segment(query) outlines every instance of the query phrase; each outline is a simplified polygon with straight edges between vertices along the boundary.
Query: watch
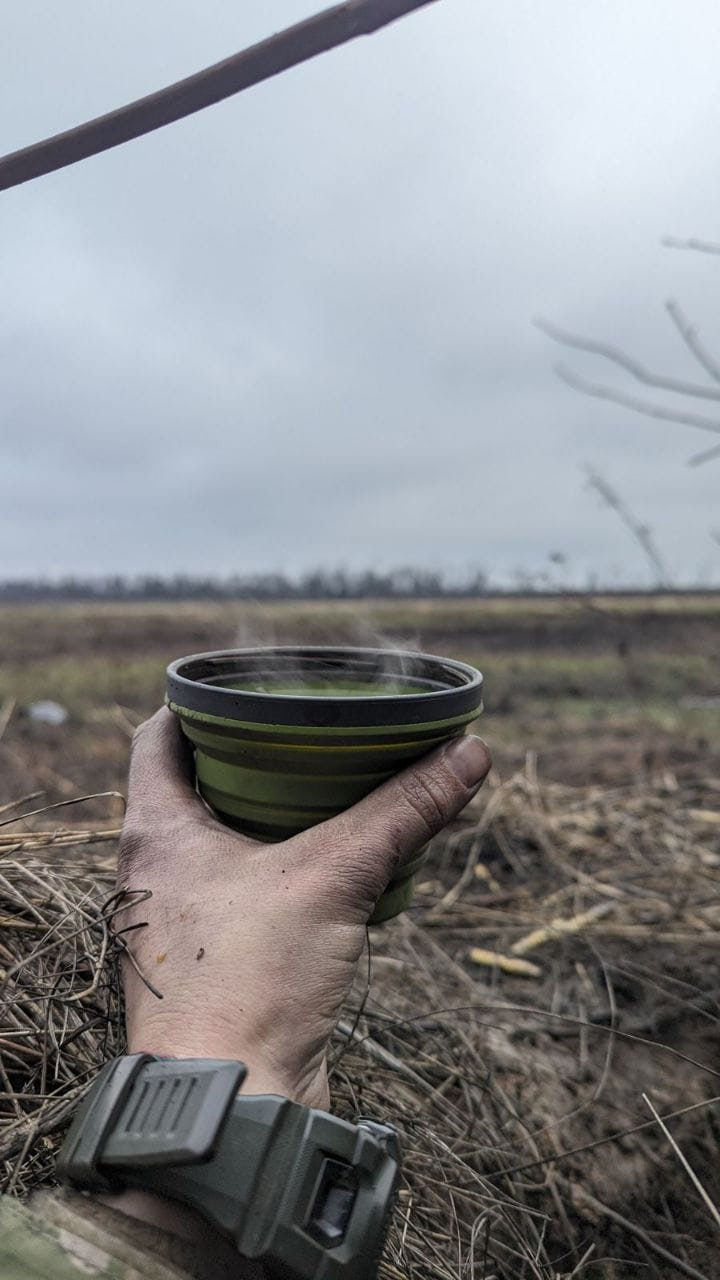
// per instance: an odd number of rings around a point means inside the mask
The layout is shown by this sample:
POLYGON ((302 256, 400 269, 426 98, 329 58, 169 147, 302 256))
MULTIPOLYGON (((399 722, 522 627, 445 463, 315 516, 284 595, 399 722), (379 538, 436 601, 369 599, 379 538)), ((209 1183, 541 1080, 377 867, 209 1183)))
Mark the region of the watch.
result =
POLYGON ((364 1118, 354 1124, 275 1095, 242 1096, 238 1091, 248 1072, 239 1061, 207 1059, 176 1060, 139 1053, 116 1058, 102 1069, 74 1118, 56 1163, 58 1178, 79 1188, 106 1192, 128 1187, 143 1189, 189 1205, 233 1243, 242 1257, 261 1262, 268 1276, 278 1280, 374 1280, 400 1175, 400 1150, 394 1129, 364 1118))

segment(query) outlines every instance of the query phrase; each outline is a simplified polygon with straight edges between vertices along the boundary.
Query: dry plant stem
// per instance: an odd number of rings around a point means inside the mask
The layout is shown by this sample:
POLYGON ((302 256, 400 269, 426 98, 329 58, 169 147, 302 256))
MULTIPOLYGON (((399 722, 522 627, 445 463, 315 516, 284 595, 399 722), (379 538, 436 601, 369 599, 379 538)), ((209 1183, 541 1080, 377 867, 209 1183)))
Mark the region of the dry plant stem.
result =
POLYGON ((471 844, 466 863, 461 875, 455 884, 447 891, 434 909, 436 913, 454 904, 473 880, 475 867, 478 862, 483 836, 492 823, 494 817, 502 804, 504 792, 503 787, 512 784, 503 784, 492 794, 474 831, 474 838, 471 844))
POLYGON ((369 1036, 365 1035, 341 1018, 337 1025, 337 1031, 343 1036, 360 1044, 365 1052, 396 1072, 404 1076, 423 1092, 432 1096, 434 1092, 421 1076, 411 1068, 386 1050, 369 1036))
MULTIPOLYGON (((720 826, 703 820, 718 792, 697 779, 668 793, 658 784, 576 790, 540 783, 531 758, 525 774, 511 780, 482 835, 484 864, 499 889, 476 877, 477 824, 464 822, 430 852, 429 889, 412 915, 373 933, 373 984, 360 979, 335 1035, 334 1108, 344 1115, 370 1114, 397 1125, 405 1154, 401 1204, 380 1271, 381 1280, 490 1280, 563 1280, 611 1265, 597 1222, 613 1224, 614 1250, 639 1271, 651 1258, 657 1277, 713 1277, 715 1264, 700 1256, 702 1227, 675 1230, 663 1197, 673 1189, 690 1212, 686 1177, 654 1118, 638 1123, 637 1096, 662 1086, 660 1113, 710 1193, 715 1171, 701 1162, 708 1143, 702 1118, 714 1106, 705 1063, 720 1063, 720 953, 709 940, 720 931, 720 869, 700 853, 720 854, 720 826), (511 946, 552 919, 573 920, 608 903, 612 919, 596 918, 574 933, 558 930, 542 944, 542 975, 531 979, 468 963, 470 946, 512 957, 511 946), (472 872, 453 902, 438 908, 468 866, 472 872), (519 1000, 507 998, 526 980, 519 1000)), ((0 1002, 0 1120, 0 1177, 17 1195, 51 1181, 53 1154, 68 1118, 103 1060, 123 1049, 121 1017, 113 975, 114 938, 132 949, 132 934, 123 933, 123 902, 112 888, 111 838, 92 847, 87 829, 23 834, 39 841, 2 861, 0 919, 14 921, 1 929, 0 964, 7 975, 0 1002)), ((0 849, 19 839, 9 831, 0 849)))
POLYGON ((657 1123, 670 1144, 674 1152, 704 1203, 714 1221, 716 1226, 720 1227, 720 1213, 700 1180, 683 1153, 667 1126, 657 1112, 647 1095, 643 1094, 643 1098, 657 1123))
POLYGON ((0 853, 4 856, 10 851, 21 850, 25 852, 33 852, 46 849, 68 847, 73 848, 83 844, 98 843, 105 841, 115 842, 120 836, 120 827, 96 830, 61 830, 53 832, 15 833, 0 833, 0 853))
POLYGON ((34 791, 16 799, 8 802, 0 806, 0 814, 5 813, 18 808, 22 805, 40 797, 44 794, 42 791, 34 791))
POLYGON ((560 936, 580 933, 613 910, 614 904, 605 902, 592 907, 569 918, 554 917, 549 924, 533 931, 529 934, 513 943, 511 948, 513 956, 524 956, 529 952, 551 941, 557 941, 560 936))
POLYGON ((597 1199, 583 1188, 579 1188, 576 1192, 580 1200, 584 1202, 599 1215, 614 1221, 642 1241, 644 1246, 659 1257, 676 1268, 678 1273, 688 1276, 692 1280, 712 1280, 712 1278, 701 1272, 667 1249, 658 1242, 639 1225, 597 1199))
MULTIPOLYGON (((512 1165, 507 1169, 498 1170, 495 1174, 487 1174, 488 1181, 495 1181, 516 1174, 522 1174, 549 1165, 558 1164, 563 1160, 570 1160, 570 1156, 579 1156, 588 1151, 595 1151, 599 1147, 604 1147, 611 1142, 618 1142, 622 1139, 651 1128, 654 1120, 643 1120, 641 1124, 630 1125, 628 1129, 620 1129, 618 1133, 610 1133, 604 1138, 597 1138, 592 1142, 585 1142, 582 1147, 574 1147, 566 1151, 557 1151, 548 1156, 543 1156, 537 1160, 529 1160, 522 1165, 512 1165)), ((661 1120, 676 1120, 680 1116, 688 1115, 692 1111, 699 1111, 720 1101, 720 1096, 707 1098, 701 1102, 694 1102, 688 1107, 680 1107, 678 1111, 671 1111, 670 1115, 662 1116, 661 1120)))
POLYGON ((720 1078, 720 1071, 708 1064, 703 1063, 669 1045, 598 1023, 591 1023, 586 1020, 531 1006, 495 1005, 490 1004, 477 1007, 482 1010, 495 1010, 530 1014, 542 1018, 555 1019, 578 1028, 585 1027, 604 1034, 621 1038, 676 1057, 702 1072, 720 1078))
POLYGON ((104 791, 76 796, 71 799, 55 802, 5 819, 0 823, 0 827, 41 815, 48 812, 96 799, 112 798, 120 800, 124 808, 126 798, 118 791, 104 791))
POLYGON ((45 788, 50 787, 69 797, 76 795, 79 787, 74 781, 58 773, 53 769, 34 761, 19 751, 16 746, 12 747, 4 741, 0 741, 0 754, 10 761, 24 775, 31 776, 45 788))
POLYGON ((514 955, 508 956, 501 953, 481 948, 472 948, 469 953, 469 959, 474 964, 490 968, 498 968, 501 972, 521 977, 538 978, 542 976, 542 970, 538 965, 520 958, 514 955))

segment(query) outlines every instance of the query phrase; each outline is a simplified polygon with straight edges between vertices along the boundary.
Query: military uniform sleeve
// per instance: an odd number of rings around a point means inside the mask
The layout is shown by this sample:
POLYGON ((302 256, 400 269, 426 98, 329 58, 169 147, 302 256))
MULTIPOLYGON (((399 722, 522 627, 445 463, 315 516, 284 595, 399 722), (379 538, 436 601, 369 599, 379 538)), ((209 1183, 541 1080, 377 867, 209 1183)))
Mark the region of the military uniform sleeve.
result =
POLYGON ((148 1226, 88 1197, 69 1192, 46 1192, 35 1196, 25 1205, 9 1197, 0 1197, 0 1277, 4 1280, 233 1280, 241 1273, 233 1266, 222 1265, 208 1270, 208 1258, 200 1250, 177 1237, 148 1226))

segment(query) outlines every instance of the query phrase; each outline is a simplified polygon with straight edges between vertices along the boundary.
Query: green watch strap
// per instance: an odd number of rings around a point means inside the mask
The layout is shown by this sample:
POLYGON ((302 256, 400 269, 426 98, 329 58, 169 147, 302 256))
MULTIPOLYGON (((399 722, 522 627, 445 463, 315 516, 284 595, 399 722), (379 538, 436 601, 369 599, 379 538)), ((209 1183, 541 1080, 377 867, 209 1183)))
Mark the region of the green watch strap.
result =
POLYGON ((366 1119, 354 1124, 279 1097, 237 1095, 245 1070, 241 1063, 206 1060, 175 1061, 139 1055, 118 1060, 104 1069, 73 1124, 58 1161, 58 1176, 81 1187, 139 1187, 187 1204, 232 1241, 242 1256, 262 1262, 267 1274, 280 1280, 369 1280, 375 1277, 399 1174, 400 1154, 394 1130, 366 1119))
POLYGON ((203 1059, 185 1063, 138 1053, 117 1058, 103 1068, 76 1115, 55 1166, 59 1179, 97 1190, 109 1187, 109 1175, 98 1167, 101 1161, 116 1168, 190 1164, 209 1158, 234 1098, 247 1073, 243 1063, 224 1060, 203 1059))

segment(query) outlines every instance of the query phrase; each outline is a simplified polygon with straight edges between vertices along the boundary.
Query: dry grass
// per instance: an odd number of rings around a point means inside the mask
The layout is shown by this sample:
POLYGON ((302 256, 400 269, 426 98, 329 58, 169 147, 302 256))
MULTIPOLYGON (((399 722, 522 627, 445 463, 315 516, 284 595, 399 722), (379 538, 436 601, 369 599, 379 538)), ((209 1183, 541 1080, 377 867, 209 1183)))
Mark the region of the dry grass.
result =
MULTIPOLYGON (((399 1205, 382 1272, 385 1279, 486 1280, 714 1276, 717 1227, 672 1146, 641 1098, 645 1092, 708 1194, 716 1201, 720 1024, 720 790, 711 779, 665 777, 622 789, 540 786, 531 759, 523 773, 489 789, 447 836, 437 838, 414 912, 371 934, 371 983, 359 980, 333 1044, 335 1105, 345 1113, 374 1114, 396 1124, 403 1138, 405 1165, 399 1205), (489 964, 471 960, 478 949, 501 959, 489 964)), ((115 826, 100 831, 69 827, 40 833, 35 819, 0 827, 0 1167, 3 1189, 20 1195, 52 1178, 52 1159, 73 1106, 100 1063, 123 1047, 112 940, 123 926, 112 899, 115 826)))
POLYGON ((58 1138, 87 1086, 106 1058, 122 1051, 122 1018, 114 957, 112 900, 113 858, 101 854, 104 842, 117 838, 117 832, 59 831, 19 836, 0 829, 0 1162, 2 1191, 22 1194, 51 1180, 58 1138), (88 867, 89 850, 96 854, 92 871, 88 867))

